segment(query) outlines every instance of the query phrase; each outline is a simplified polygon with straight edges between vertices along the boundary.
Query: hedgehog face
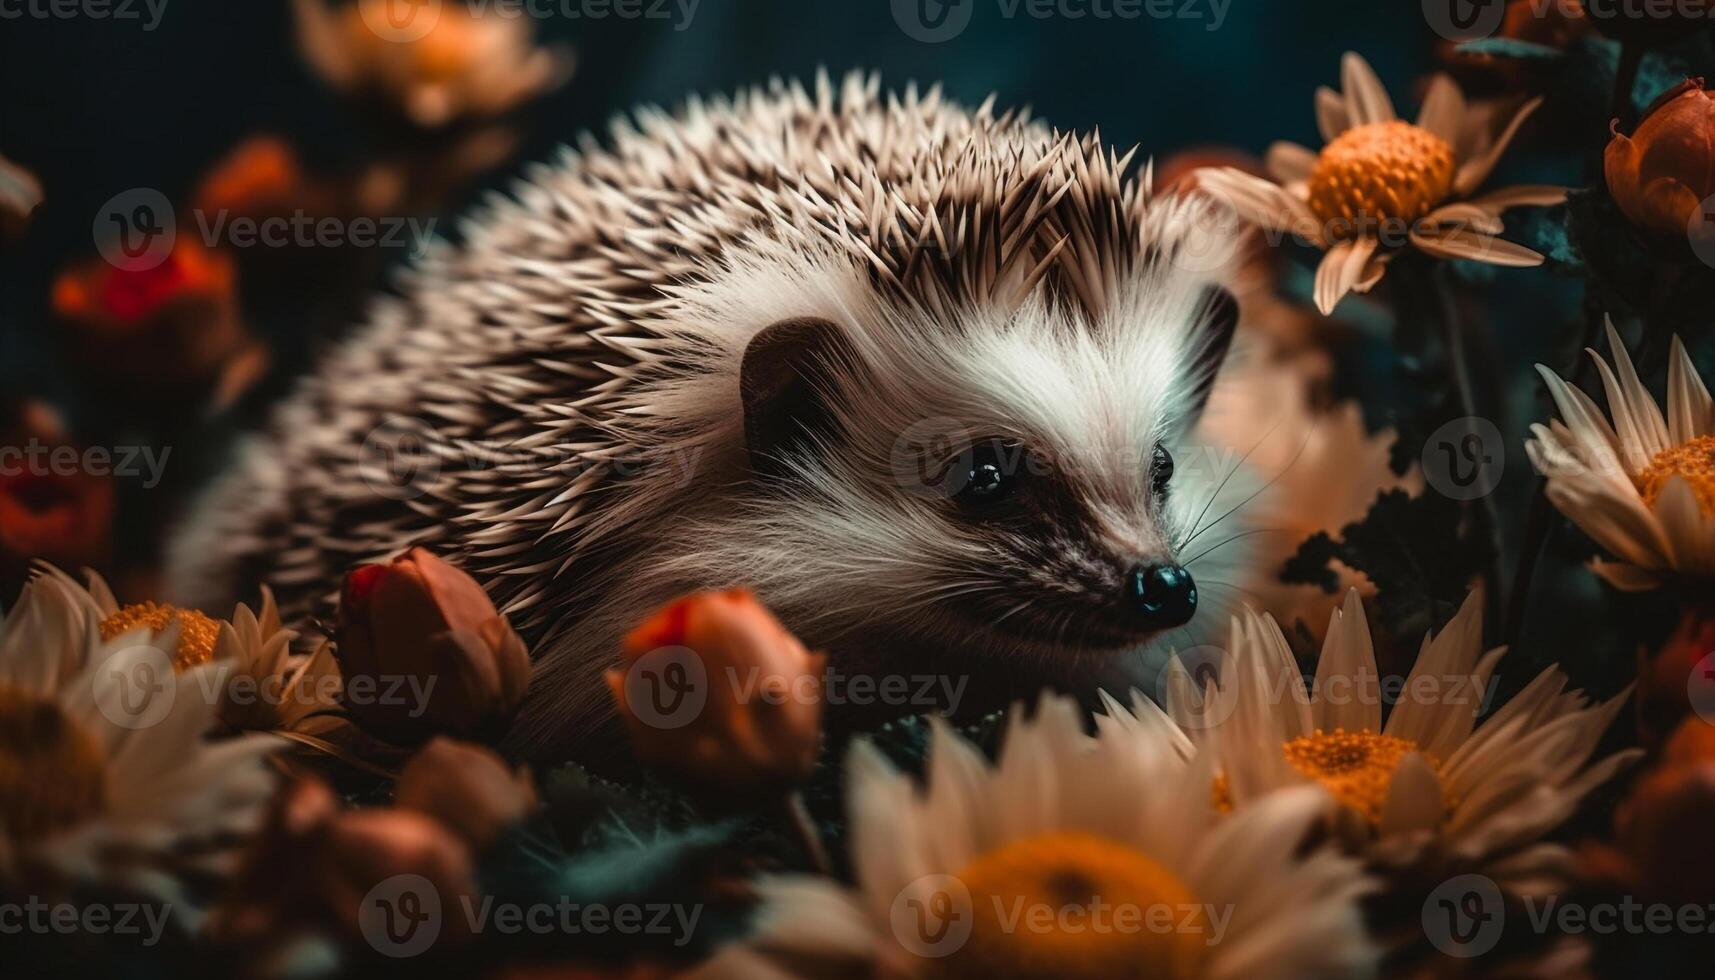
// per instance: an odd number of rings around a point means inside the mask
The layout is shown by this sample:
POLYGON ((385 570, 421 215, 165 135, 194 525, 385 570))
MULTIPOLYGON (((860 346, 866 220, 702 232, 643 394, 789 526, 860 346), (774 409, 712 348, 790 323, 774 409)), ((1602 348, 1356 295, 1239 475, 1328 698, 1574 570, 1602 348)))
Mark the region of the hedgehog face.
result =
POLYGON ((825 635, 871 630, 879 616, 939 645, 1049 655, 1129 649, 1190 620, 1199 602, 1194 574, 1178 555, 1192 524, 1192 502, 1175 493, 1173 448, 1195 419, 1230 339, 1237 312, 1230 295, 1205 283, 1165 291, 1155 283, 1138 302, 1118 304, 1099 321, 1041 303, 946 323, 894 312, 884 327, 855 328, 812 317, 784 320, 756 334, 743 361, 745 429, 758 491, 750 544, 771 540, 778 559, 824 590, 810 595, 778 580, 771 600, 804 621, 825 623, 825 635))

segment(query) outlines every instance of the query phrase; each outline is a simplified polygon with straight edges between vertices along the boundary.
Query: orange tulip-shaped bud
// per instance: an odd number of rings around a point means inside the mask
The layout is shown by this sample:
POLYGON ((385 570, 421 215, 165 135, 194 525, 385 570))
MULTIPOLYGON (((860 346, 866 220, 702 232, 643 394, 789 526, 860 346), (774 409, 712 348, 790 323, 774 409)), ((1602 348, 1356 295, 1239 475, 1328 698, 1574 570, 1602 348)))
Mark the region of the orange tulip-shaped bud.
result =
POLYGON ((464 839, 477 853, 488 848, 507 830, 524 820, 537 806, 537 796, 527 775, 512 770, 490 749, 438 736, 427 744, 401 771, 395 788, 395 806, 432 816, 464 839))
POLYGON ((1703 202, 1715 193, 1715 105, 1699 80, 1688 80, 1656 100, 1630 136, 1615 131, 1603 155, 1606 183, 1617 205, 1636 227, 1659 239, 1680 242, 1689 240, 1698 251, 1715 246, 1715 226, 1704 215, 1703 202))
POLYGON ((608 671, 606 677, 642 762, 698 791, 741 795, 783 792, 807 776, 816 761, 820 732, 822 655, 809 653, 747 590, 695 594, 658 611, 623 640, 625 667, 608 671))
POLYGON ((375 735, 402 744, 412 744, 441 733, 470 736, 495 734, 510 718, 524 696, 532 671, 525 645, 474 578, 418 547, 389 563, 361 566, 347 575, 341 597, 336 651, 346 683, 345 702, 354 719, 375 735))

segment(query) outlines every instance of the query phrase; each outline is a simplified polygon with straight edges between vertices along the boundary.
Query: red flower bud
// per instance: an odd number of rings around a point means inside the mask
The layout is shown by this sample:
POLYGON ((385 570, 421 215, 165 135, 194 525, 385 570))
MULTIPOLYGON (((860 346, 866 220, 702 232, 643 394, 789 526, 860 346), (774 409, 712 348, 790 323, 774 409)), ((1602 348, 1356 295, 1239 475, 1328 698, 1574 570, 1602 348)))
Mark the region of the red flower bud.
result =
POLYGON ((114 492, 111 476, 88 471, 81 465, 82 451, 69 443, 57 416, 42 403, 25 402, 0 412, 0 594, 11 595, 27 576, 31 562, 43 559, 61 567, 99 566, 109 555, 114 517, 114 492))
POLYGON ((494 733, 508 721, 524 696, 532 669, 524 643, 473 578, 419 547, 385 565, 367 565, 354 570, 345 579, 339 614, 337 655, 346 681, 346 704, 355 720, 378 736, 400 743, 416 743, 440 732, 466 736, 494 733))
POLYGON ((695 789, 710 793, 747 795, 784 791, 807 776, 817 757, 822 706, 820 684, 825 657, 810 653, 746 590, 695 594, 665 607, 631 632, 623 641, 625 668, 608 671, 607 680, 641 761, 695 789))
MULTIPOLYGON (((1648 745, 1660 744, 1692 712, 1691 691, 1707 691, 1715 701, 1715 677, 1704 677, 1701 672, 1715 667, 1714 659, 1707 668, 1701 663, 1715 651, 1715 613, 1694 607, 1686 610, 1675 632, 1653 657, 1640 656, 1638 691, 1635 700, 1640 734, 1648 745)), ((1701 706, 1707 710, 1715 707, 1713 703, 1701 706)))

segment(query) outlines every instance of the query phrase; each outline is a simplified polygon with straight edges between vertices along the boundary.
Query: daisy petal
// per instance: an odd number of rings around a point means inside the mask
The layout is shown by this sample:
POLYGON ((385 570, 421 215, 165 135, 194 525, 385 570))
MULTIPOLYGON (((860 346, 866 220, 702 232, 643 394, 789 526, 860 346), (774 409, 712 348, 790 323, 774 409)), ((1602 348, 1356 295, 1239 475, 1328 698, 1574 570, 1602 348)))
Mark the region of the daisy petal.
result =
POLYGON ((1390 97, 1368 62, 1355 52, 1347 52, 1342 59, 1342 86, 1348 116, 1354 125, 1388 122, 1397 118, 1390 97))

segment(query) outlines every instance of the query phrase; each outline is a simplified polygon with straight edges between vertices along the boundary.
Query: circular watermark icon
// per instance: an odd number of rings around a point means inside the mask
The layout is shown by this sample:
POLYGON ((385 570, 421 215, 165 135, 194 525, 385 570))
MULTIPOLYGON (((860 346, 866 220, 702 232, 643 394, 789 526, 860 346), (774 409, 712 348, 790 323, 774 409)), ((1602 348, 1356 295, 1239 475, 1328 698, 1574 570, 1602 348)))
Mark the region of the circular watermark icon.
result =
POLYGON ((372 492, 387 499, 404 500, 422 496, 439 477, 441 462, 433 450, 435 435, 431 425, 419 419, 393 415, 369 431, 360 447, 358 465, 360 478, 372 492))
POLYGON ((359 13, 364 24, 381 39, 399 43, 409 43, 419 40, 429 34, 438 23, 441 15, 441 0, 359 0, 359 13))
POLYGON ((153 188, 134 188, 116 194, 99 208, 92 224, 92 235, 98 252, 109 264, 126 271, 145 271, 160 266, 172 252, 177 233, 175 215, 171 203, 162 192, 153 188))
POLYGON ((627 709, 642 723, 657 729, 672 730, 686 726, 697 719, 707 704, 710 682, 704 661, 694 650, 683 646, 668 646, 655 649, 636 659, 627 670, 624 679, 627 709))
POLYGON ((1504 21, 1508 0, 1422 0, 1422 9, 1425 19, 1433 31, 1444 39, 1459 43, 1487 38, 1496 34, 1504 21))
POLYGON ((1501 481, 1505 464, 1505 447, 1500 431, 1490 420, 1471 416, 1449 421, 1434 431, 1425 443, 1421 456, 1422 469, 1427 482, 1445 497, 1461 501, 1478 499, 1494 491, 1501 481))
POLYGON ((1688 240, 1692 250, 1700 262, 1715 269, 1715 217, 1715 195, 1703 199, 1688 220, 1687 227, 1688 240))
POLYGON ((177 686, 173 662, 168 653, 151 644, 134 644, 114 652, 98 669, 99 686, 96 700, 98 709, 113 724, 123 729, 138 730, 150 728, 164 721, 171 712, 177 698, 177 686))
POLYGON ((1467 874, 1449 879, 1433 890, 1425 900, 1421 917, 1425 935, 1436 949, 1446 955, 1458 958, 1470 958, 1483 955, 1496 945, 1504 929, 1505 909, 1501 891, 1493 880, 1483 875, 1467 874))
POLYGON ((414 957, 428 950, 439 936, 442 926, 442 900, 438 890, 427 878, 416 874, 401 874, 389 877, 372 888, 364 897, 359 908, 358 920, 361 933, 372 948, 383 955, 396 958, 414 957))
POLYGON ((930 874, 918 878, 907 884, 895 897, 889 909, 890 924, 896 940, 904 949, 920 957, 933 959, 946 957, 958 951, 968 941, 974 925, 974 905, 970 891, 960 878, 947 874, 930 874))
POLYGON ((913 423, 899 433, 890 451, 889 462, 896 485, 909 495, 930 499, 944 499, 958 492, 968 479, 974 450, 970 432, 958 420, 948 417, 929 417, 913 423))
POLYGON ((1236 686, 1227 682, 1229 655, 1225 649, 1211 645, 1199 645, 1179 652, 1165 664, 1157 676, 1154 687, 1155 703, 1168 705, 1173 695, 1174 678, 1181 674, 1189 679, 1191 691, 1188 699, 1181 703, 1175 716, 1182 726, 1198 729, 1213 728, 1228 719, 1236 708, 1238 696, 1236 686))
POLYGON ((960 35, 970 23, 978 0, 892 0, 892 10, 895 21, 904 33, 916 41, 933 44, 948 41, 960 35))
POLYGON ((1694 666, 1687 680, 1688 701, 1695 714, 1706 722, 1715 724, 1715 650, 1704 655, 1694 666))

